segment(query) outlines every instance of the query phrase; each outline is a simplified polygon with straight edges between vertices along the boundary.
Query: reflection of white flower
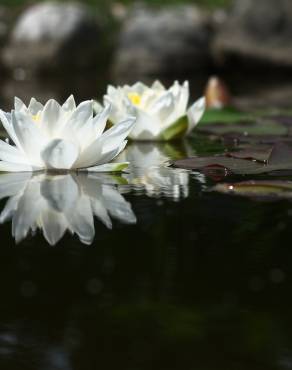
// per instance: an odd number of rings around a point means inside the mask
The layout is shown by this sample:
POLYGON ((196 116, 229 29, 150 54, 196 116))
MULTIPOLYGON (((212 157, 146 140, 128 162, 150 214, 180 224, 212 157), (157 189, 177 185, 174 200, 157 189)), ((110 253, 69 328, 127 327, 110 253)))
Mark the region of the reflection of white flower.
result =
POLYGON ((94 215, 108 227, 112 227, 111 217, 115 218, 122 222, 129 223, 135 223, 136 219, 130 205, 113 185, 101 183, 98 176, 94 174, 87 174, 50 176, 43 174, 32 177, 28 173, 0 174, 0 199, 10 197, 0 216, 0 223, 12 219, 12 233, 17 243, 24 239, 30 231, 41 229, 48 243, 55 245, 63 236, 67 230, 78 235, 82 243, 91 244, 95 236, 94 215))
POLYGON ((0 112, 0 118, 2 123, 15 146, 14 146, 0 140, 0 171, 17 172, 51 169, 57 170, 84 169, 102 172, 120 170, 126 165, 109 164, 124 148, 127 142, 126 138, 133 127, 135 122, 135 118, 124 117, 125 119, 110 129, 104 132, 110 112, 110 106, 106 106, 98 115, 93 116, 93 101, 86 101, 77 106, 72 95, 61 107, 54 99, 48 101, 44 106, 33 98, 28 107, 19 99, 15 98, 15 109, 10 113, 0 112))
POLYGON ((165 196, 166 198, 170 198, 174 200, 178 200, 181 198, 187 198, 189 194, 189 176, 187 171, 177 169, 163 168, 156 168, 152 167, 142 176, 138 176, 130 181, 132 185, 134 190, 140 190, 142 186, 145 190, 147 195, 151 197, 156 197, 165 196))
POLYGON ((178 200, 181 198, 186 198, 189 193, 189 172, 185 170, 170 168, 166 166, 166 163, 169 159, 163 151, 163 146, 156 145, 152 143, 131 143, 121 155, 119 159, 128 161, 130 162, 129 173, 127 176, 128 181, 134 191, 145 191, 148 196, 153 197, 158 197, 162 195, 173 200, 178 200))
POLYGON ((113 107, 110 115, 110 119, 114 125, 129 115, 135 116, 137 120, 134 128, 131 132, 129 137, 134 140, 168 140, 180 137, 189 134, 199 121, 204 113, 206 99, 202 98, 196 102, 188 109, 189 95, 189 85, 187 81, 181 86, 177 81, 167 90, 160 82, 156 81, 151 87, 149 87, 139 82, 132 86, 114 87, 110 85, 104 98, 105 103, 110 103, 113 107))

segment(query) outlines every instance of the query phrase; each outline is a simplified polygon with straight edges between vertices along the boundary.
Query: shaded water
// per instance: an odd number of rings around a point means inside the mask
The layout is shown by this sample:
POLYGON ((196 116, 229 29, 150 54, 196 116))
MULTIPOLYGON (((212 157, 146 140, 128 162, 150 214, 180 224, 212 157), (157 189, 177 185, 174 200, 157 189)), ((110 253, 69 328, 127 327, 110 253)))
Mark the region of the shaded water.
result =
POLYGON ((131 160, 130 172, 119 176, 62 175, 57 177, 6 175, 0 177, 0 196, 10 197, 10 203, 3 199, 1 205, 2 217, 0 259, 0 370, 60 370, 125 369, 129 370, 164 369, 210 370, 221 369, 288 369, 292 367, 291 271, 292 265, 292 250, 290 244, 292 221, 292 204, 286 201, 266 203, 207 191, 218 181, 201 173, 167 168, 163 165, 169 160, 191 155, 207 155, 221 152, 225 147, 196 133, 189 141, 171 144, 131 144, 121 158, 131 160), (65 229, 77 232, 75 236, 62 234, 65 229), (94 212, 96 216, 93 227, 91 221, 94 212), (15 238, 23 241, 16 245, 15 238))

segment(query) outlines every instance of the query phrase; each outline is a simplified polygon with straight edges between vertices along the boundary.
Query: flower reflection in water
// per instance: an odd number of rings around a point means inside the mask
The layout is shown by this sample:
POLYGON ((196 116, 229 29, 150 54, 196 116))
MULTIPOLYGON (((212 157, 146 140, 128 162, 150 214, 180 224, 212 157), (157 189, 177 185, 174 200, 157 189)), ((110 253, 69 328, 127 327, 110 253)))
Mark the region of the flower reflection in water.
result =
MULTIPOLYGON (((190 155, 191 150, 186 143, 176 146, 169 144, 161 144, 147 142, 143 143, 131 143, 119 157, 118 160, 126 161, 130 162, 129 169, 129 174, 127 179, 133 191, 138 192, 144 192, 151 197, 158 197, 163 196, 170 199, 175 200, 183 199, 189 197, 189 171, 171 168, 167 166, 170 159, 178 158, 190 155)), ((200 174, 199 182, 205 181, 200 174)))
POLYGON ((108 228, 112 227, 111 217, 123 222, 131 224, 136 223, 136 218, 130 205, 120 193, 113 180, 110 176, 93 174, 74 174, 50 175, 43 173, 33 176, 28 173, 16 173, 14 174, 4 174, 0 176, 0 199, 9 198, 0 216, 1 223, 12 219, 12 234, 17 243, 26 238, 30 231, 34 233, 38 229, 42 230, 45 238, 49 244, 54 245, 59 242, 66 232, 76 233, 82 243, 89 244, 93 242, 95 234, 94 215, 108 228))

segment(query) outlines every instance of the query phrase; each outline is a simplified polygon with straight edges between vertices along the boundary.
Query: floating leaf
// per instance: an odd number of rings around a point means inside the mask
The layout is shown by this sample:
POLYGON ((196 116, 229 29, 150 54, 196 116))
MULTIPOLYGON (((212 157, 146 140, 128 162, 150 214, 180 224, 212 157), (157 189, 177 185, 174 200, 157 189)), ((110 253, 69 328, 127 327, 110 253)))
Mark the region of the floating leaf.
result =
POLYGON ((268 159, 267 160, 268 165, 271 166, 278 165, 276 166, 282 165, 284 169, 290 166, 292 166, 292 148, 287 145, 282 143, 278 143, 278 144, 273 146, 271 153, 268 159))
POLYGON ((214 191, 227 194, 243 196, 251 198, 265 199, 269 200, 288 199, 292 199, 292 181, 275 181, 250 181, 234 183, 228 183, 218 184, 211 189, 211 191, 214 191))
POLYGON ((225 154, 229 157, 241 159, 251 160, 255 160, 261 162, 267 162, 271 154, 273 147, 269 146, 267 147, 259 146, 255 146, 255 147, 243 149, 243 150, 235 152, 229 152, 225 154))
POLYGON ((292 136, 274 135, 253 135, 255 136, 249 135, 232 133, 228 133, 228 134, 220 136, 218 135, 212 135, 210 136, 213 140, 216 139, 221 142, 225 145, 234 145, 234 143, 239 144, 246 144, 250 145, 252 144, 257 145, 261 144, 268 145, 273 145, 277 143, 284 142, 288 144, 292 144, 292 136))
POLYGON ((290 115, 269 115, 271 116, 267 116, 266 118, 272 121, 280 123, 286 126, 291 126, 292 128, 292 116, 290 115))
POLYGON ((239 140, 241 135, 246 138, 248 136, 266 136, 273 135, 282 136, 286 136, 290 133, 286 126, 280 123, 273 122, 269 121, 260 120, 256 122, 239 122, 236 124, 228 124, 224 123, 210 124, 204 126, 200 125, 198 126, 198 130, 203 133, 215 135, 220 136, 224 136, 232 134, 236 134, 239 140))
MULTIPOLYGON (((264 164, 262 160, 263 156, 261 154, 261 161, 257 160, 257 158, 251 158, 252 160, 238 158, 240 157, 240 152, 236 153, 236 157, 232 156, 232 153, 227 153, 221 156, 205 157, 196 157, 179 160, 172 163, 174 167, 180 167, 178 168, 197 170, 222 168, 227 170, 226 175, 230 173, 242 175, 260 174, 280 170, 288 170, 292 171, 292 149, 285 144, 281 143, 274 145, 264 164)), ((254 153, 255 157, 259 155, 258 153, 254 153)), ((246 155, 246 150, 243 154, 246 155)))
POLYGON ((210 108, 212 109, 207 109, 205 113, 200 122, 200 128, 202 125, 218 123, 227 124, 232 124, 240 122, 248 122, 253 121, 255 117, 252 114, 245 112, 240 111, 233 107, 225 107, 227 108, 220 109, 210 108))
POLYGON ((220 170, 218 169, 226 170, 231 173, 238 174, 251 174, 264 172, 263 169, 265 166, 264 164, 253 161, 243 159, 239 159, 225 156, 215 156, 213 157, 196 157, 185 159, 180 160, 173 162, 174 167, 177 167, 190 170, 202 170, 207 168, 209 170, 220 170))

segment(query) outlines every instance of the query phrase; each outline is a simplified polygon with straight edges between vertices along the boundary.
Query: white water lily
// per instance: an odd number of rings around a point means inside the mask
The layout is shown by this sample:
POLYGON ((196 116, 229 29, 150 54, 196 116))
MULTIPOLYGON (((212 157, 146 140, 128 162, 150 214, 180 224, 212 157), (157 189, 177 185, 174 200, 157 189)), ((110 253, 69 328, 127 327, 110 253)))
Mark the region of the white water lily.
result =
POLYGON ((10 145, 6 142, 0 140, 0 171, 17 172, 44 170, 68 170, 85 169, 98 172, 119 171, 128 165, 126 164, 109 163, 125 148, 127 141, 126 139, 135 124, 135 118, 127 116, 113 127, 104 132, 111 108, 109 104, 94 117, 93 110, 93 101, 85 101, 76 107, 74 97, 70 96, 61 107, 56 100, 51 99, 44 106, 32 97, 28 107, 19 99, 15 97, 15 106, 11 113, 0 112, 0 119, 14 145, 10 145))
POLYGON ((107 227, 112 228, 111 218, 115 218, 121 222, 131 224, 136 223, 136 218, 130 205, 120 193, 118 187, 113 184, 113 180, 107 181, 104 175, 93 173, 85 173, 50 176, 44 173, 33 176, 29 173, 0 174, 0 199, 10 197, 0 215, 0 224, 12 219, 12 234, 17 243, 26 238, 30 231, 34 233, 38 228, 42 231, 48 243, 54 246, 68 230, 72 234, 76 233, 82 243, 89 244, 93 242, 95 234, 94 215, 107 227))
MULTIPOLYGON (((117 87, 109 86, 104 97, 104 104, 112 104, 112 110, 110 116, 111 123, 115 124, 129 115, 135 116, 137 120, 136 124, 129 137, 134 140, 169 140, 188 135, 199 122, 205 110, 205 98, 201 98, 188 108, 190 94, 188 81, 181 85, 177 81, 167 90, 159 81, 155 81, 151 87, 139 82, 132 86, 126 85, 122 87, 117 87)), ((102 109, 100 105, 96 104, 96 110, 102 109)))

